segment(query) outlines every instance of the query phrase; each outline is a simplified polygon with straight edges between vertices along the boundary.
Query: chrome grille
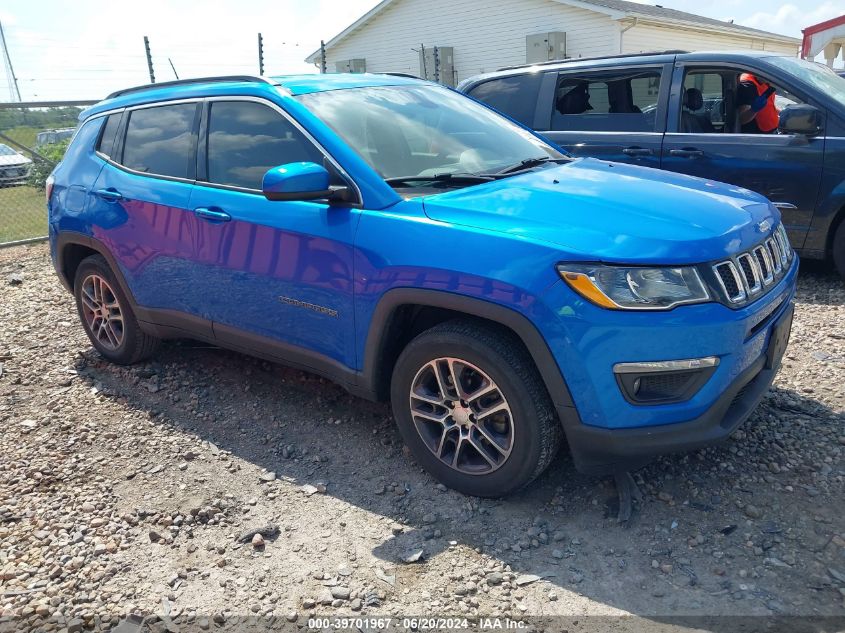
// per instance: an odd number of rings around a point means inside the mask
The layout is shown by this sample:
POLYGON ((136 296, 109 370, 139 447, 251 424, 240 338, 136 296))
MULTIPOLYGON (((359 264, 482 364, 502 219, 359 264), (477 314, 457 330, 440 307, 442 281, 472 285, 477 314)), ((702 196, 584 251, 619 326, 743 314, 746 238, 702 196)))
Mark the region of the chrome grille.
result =
POLYGON ((738 254, 729 260, 717 263, 713 268, 720 285, 730 303, 738 304, 765 293, 767 288, 773 285, 786 271, 793 255, 785 229, 781 223, 772 235, 751 249, 738 254))
POLYGON ((773 272, 771 262, 771 257, 766 246, 759 246, 753 249, 753 253, 755 257, 757 265, 761 275, 763 284, 765 286, 769 285, 773 280, 773 272))
POLYGON ((744 301, 746 297, 746 293, 735 264, 731 261, 727 261, 715 266, 714 269, 721 284, 729 300, 734 303, 738 303, 744 301))
POLYGON ((766 248, 769 255, 772 268, 774 274, 779 274, 783 268, 781 257, 781 248, 774 238, 769 238, 766 242, 766 248))
POLYGON ((751 253, 742 253, 737 258, 742 275, 746 290, 749 294, 754 295, 758 293, 762 290, 762 279, 754 258, 752 257, 751 253))

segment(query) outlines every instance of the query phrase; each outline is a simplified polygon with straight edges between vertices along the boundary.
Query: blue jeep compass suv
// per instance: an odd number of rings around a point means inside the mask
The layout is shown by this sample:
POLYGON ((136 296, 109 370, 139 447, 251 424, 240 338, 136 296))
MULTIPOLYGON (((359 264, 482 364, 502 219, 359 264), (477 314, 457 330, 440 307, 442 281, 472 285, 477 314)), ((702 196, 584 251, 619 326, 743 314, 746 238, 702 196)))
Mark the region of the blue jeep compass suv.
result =
POLYGON ((615 472, 641 465, 657 453, 701 447, 727 437, 750 413, 773 381, 789 337, 797 263, 776 208, 760 195, 733 186, 631 165, 565 156, 534 134, 454 91, 412 78, 363 74, 262 78, 228 77, 161 84, 118 92, 86 111, 68 153, 47 182, 52 256, 60 278, 74 294, 82 323, 96 350, 115 363, 133 363, 148 357, 163 338, 190 337, 317 372, 365 398, 391 400, 398 428, 418 461, 443 483, 470 494, 490 496, 513 492, 544 471, 565 436, 578 468, 591 473, 615 472))

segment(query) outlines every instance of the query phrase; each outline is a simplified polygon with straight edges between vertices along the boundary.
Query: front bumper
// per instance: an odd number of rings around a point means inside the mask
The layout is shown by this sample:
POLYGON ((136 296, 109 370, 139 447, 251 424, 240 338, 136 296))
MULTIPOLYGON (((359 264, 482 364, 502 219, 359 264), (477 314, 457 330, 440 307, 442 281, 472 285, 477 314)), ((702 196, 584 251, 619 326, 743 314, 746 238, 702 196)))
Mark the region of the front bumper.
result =
MULTIPOLYGON (((614 319, 614 323, 601 323, 595 335, 586 326, 582 333, 572 323, 580 315, 577 306, 569 316, 570 334, 566 338, 569 353, 580 354, 582 361, 577 365, 561 361, 565 345, 557 346, 558 359, 572 393, 574 407, 559 406, 558 410, 576 467, 584 473, 601 474, 638 468, 659 454, 692 450, 717 443, 729 437, 750 415, 769 388, 777 372, 785 342, 773 343, 775 339, 789 334, 798 264, 796 257, 788 274, 770 293, 746 309, 733 311, 719 306, 691 306, 682 310, 652 315, 648 324, 639 314, 632 319, 624 313, 605 311, 597 318, 614 319), (722 361, 702 388, 687 401, 660 405, 638 405, 627 400, 612 375, 612 363, 637 360, 656 361, 715 355, 722 361), (772 358, 773 349, 778 358, 772 358)), ((596 319, 596 314, 588 314, 583 320, 596 319)))
MULTIPOLYGON (((768 354, 760 357, 737 378, 708 411, 697 418, 687 422, 656 426, 612 430, 588 426, 573 418, 571 409, 559 409, 575 464, 579 471, 591 474, 603 474, 639 468, 647 463, 656 455, 694 450, 724 441, 750 416, 771 385, 779 368, 780 358, 770 359, 768 354)), ((791 318, 793 309, 791 304, 780 318, 791 318)))
POLYGON ((17 184, 25 182, 29 176, 31 169, 28 165, 24 166, 14 166, 0 167, 0 184, 17 184))

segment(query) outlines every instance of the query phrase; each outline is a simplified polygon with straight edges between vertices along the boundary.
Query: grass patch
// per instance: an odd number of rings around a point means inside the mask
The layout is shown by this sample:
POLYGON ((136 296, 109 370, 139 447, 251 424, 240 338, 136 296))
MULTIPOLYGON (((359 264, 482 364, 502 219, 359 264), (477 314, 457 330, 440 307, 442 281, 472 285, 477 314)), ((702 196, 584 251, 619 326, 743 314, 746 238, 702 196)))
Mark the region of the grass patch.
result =
MULTIPOLYGON (((28 126, 17 126, 17 127, 2 131, 2 133, 17 142, 29 148, 34 148, 35 146, 37 134, 43 130, 39 128, 28 126)), ((21 151, 19 147, 14 147, 12 148, 19 152, 21 151)), ((4 139, 0 139, 0 143, 5 143, 4 139)))
POLYGON ((0 244, 7 242, 43 236, 47 235, 47 213, 44 192, 28 186, 9 186, 0 188, 0 244))

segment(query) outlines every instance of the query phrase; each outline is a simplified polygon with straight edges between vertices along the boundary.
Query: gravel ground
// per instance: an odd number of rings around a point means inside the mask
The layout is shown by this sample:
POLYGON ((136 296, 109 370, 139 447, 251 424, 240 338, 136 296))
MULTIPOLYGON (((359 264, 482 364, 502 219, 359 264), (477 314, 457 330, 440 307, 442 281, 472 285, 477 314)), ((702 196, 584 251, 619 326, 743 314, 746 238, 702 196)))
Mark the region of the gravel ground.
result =
POLYGON ((115 628, 127 614, 141 614, 119 626, 143 622, 152 631, 229 628, 245 616, 293 630, 314 615, 509 617, 529 619, 531 628, 561 630, 564 615, 572 632, 598 621, 584 616, 632 614, 639 618, 614 621, 615 631, 626 622, 647 622, 651 631, 674 621, 671 616, 845 616, 845 386, 845 285, 827 269, 815 266, 801 274, 793 338, 776 384, 749 422, 725 446, 665 458, 634 474, 645 498, 628 527, 617 524, 614 482, 579 475, 564 455, 531 488, 507 500, 478 500, 449 491, 426 475, 405 453, 386 406, 355 399, 336 386, 314 376, 193 342, 167 342, 154 361, 129 368, 108 365, 94 352, 77 321, 74 305, 51 269, 46 245, 0 249, 0 629, 78 630, 115 628))

